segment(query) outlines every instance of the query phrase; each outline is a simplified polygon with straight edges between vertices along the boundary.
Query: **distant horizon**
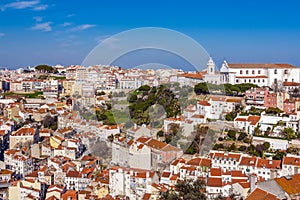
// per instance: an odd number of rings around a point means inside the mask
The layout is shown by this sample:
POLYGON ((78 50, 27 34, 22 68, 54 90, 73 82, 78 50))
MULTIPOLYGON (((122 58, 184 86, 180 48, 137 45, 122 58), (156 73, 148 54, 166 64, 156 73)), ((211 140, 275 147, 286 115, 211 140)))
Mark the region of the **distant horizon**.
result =
MULTIPOLYGON (((105 66, 120 67, 123 69, 137 69, 146 70, 150 69, 154 70, 167 69, 174 69, 181 70, 185 72, 189 72, 187 71, 194 72, 202 72, 200 71, 195 70, 197 68, 193 68, 194 70, 191 70, 178 67, 164 66, 166 68, 159 68, 154 64, 150 63, 150 65, 153 65, 149 68, 145 68, 149 66, 148 64, 140 65, 142 66, 131 67, 127 66, 127 67, 116 65, 110 64, 112 65, 104 64, 100 64, 89 66, 85 66, 78 64, 63 65, 59 63, 54 65, 42 63, 34 66, 14 67, 16 68, 1 67, 0 65, 0 70, 8 69, 9 70, 13 70, 24 69, 29 68, 27 67, 33 68, 39 65, 46 65, 54 67, 58 65, 60 65, 64 67, 75 66, 81 66, 86 68, 94 66, 105 66)), ((242 62, 236 63, 238 62, 228 62, 227 60, 223 60, 219 65, 217 63, 216 65, 216 69, 219 71, 221 67, 221 64, 225 61, 229 64, 272 64, 289 64, 295 67, 300 68, 300 66, 297 66, 290 63, 274 63, 276 62, 268 63, 262 63, 242 62)), ((205 69, 206 67, 207 66, 202 66, 203 68, 201 69, 205 69)), ((163 66, 162 64, 158 64, 159 66, 163 66)))

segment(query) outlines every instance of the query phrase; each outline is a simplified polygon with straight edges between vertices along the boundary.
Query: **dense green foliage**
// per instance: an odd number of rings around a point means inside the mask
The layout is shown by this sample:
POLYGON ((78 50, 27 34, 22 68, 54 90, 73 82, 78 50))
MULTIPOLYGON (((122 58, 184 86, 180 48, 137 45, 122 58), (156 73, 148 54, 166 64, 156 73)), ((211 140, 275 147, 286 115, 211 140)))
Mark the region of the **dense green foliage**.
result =
POLYGON ((266 110, 266 114, 279 114, 283 112, 283 111, 278 108, 273 108, 271 107, 266 110))
POLYGON ((264 113, 265 109, 261 109, 253 107, 250 108, 250 109, 246 111, 241 113, 240 115, 243 116, 253 115, 257 115, 260 116, 263 111, 264 113))
POLYGON ((203 200, 207 198, 203 192, 204 188, 205 190, 205 185, 203 181, 199 179, 198 179, 194 181, 192 180, 187 180, 179 181, 175 186, 175 190, 169 190, 161 194, 160 200, 179 200, 183 199, 194 200, 203 200))
POLYGON ((239 135, 238 140, 241 141, 247 138, 248 135, 244 132, 243 132, 239 133, 239 135))
POLYGON ((227 136, 233 140, 236 140, 236 132, 232 130, 229 130, 227 134, 227 136))
POLYGON ((200 83, 196 85, 195 84, 194 91, 197 95, 201 94, 205 94, 214 93, 230 95, 238 95, 241 93, 243 93, 253 87, 258 87, 257 85, 249 83, 235 84, 236 85, 229 84, 219 85, 208 83, 200 83))
POLYGON ((103 124, 108 125, 114 125, 116 124, 113 114, 111 110, 100 110, 102 111, 97 110, 96 112, 96 116, 98 121, 103 121, 103 124))
POLYGON ((296 138, 296 135, 293 129, 289 127, 287 128, 285 128, 282 132, 283 136, 284 134, 285 139, 291 140, 296 138))
POLYGON ((35 91, 37 92, 29 93, 18 93, 10 92, 4 93, 4 96, 16 96, 28 98, 42 98, 43 92, 41 91, 35 91))
POLYGON ((166 117, 175 117, 181 114, 180 106, 178 100, 173 92, 165 86, 161 85, 157 87, 142 86, 136 90, 132 92, 128 98, 129 103, 130 103, 129 107, 130 115, 134 122, 139 125, 144 124, 148 124, 151 122, 151 118, 149 114, 149 108, 154 105, 161 105, 164 109, 166 113, 166 117))
POLYGON ((40 71, 43 72, 53 72, 56 70, 51 66, 43 64, 36 66, 35 69, 40 71))

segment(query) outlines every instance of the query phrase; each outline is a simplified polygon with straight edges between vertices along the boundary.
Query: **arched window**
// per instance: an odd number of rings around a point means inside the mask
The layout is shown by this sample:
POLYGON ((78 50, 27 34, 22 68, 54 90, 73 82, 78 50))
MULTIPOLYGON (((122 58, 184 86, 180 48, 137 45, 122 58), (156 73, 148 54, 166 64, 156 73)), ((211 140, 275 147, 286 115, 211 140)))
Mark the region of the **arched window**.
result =
POLYGON ((248 70, 246 70, 246 74, 248 74, 248 70))
POLYGON ((274 74, 277 74, 277 69, 275 69, 274 72, 274 74))
POLYGON ((252 70, 252 74, 255 74, 255 72, 256 71, 252 70))
POLYGON ((240 70, 240 74, 243 74, 242 71, 243 70, 240 70))

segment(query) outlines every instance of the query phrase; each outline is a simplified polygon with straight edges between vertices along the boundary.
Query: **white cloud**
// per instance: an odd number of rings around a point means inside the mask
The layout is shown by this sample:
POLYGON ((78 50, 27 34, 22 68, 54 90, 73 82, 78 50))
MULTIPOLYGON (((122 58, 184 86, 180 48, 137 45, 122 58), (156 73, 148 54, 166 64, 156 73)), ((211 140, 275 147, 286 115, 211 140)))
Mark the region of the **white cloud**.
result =
POLYGON ((78 26, 77 26, 69 30, 70 31, 72 32, 81 31, 95 27, 97 25, 91 24, 83 24, 78 26))
POLYGON ((61 26, 65 27, 70 26, 73 24, 69 22, 63 22, 65 23, 61 24, 61 26))
POLYGON ((40 1, 38 0, 32 0, 30 1, 17 1, 3 5, 2 7, 1 5, 1 10, 4 11, 7 9, 26 9, 31 8, 33 10, 38 11, 45 10, 49 7, 48 6, 47 4, 40 4, 40 1))
POLYGON ((21 9, 30 8, 38 4, 40 2, 36 0, 32 0, 34 1, 19 1, 6 4, 1 7, 2 12, 3 11, 8 8, 17 9, 21 9))
POLYGON ((33 7, 33 10, 38 11, 42 11, 47 9, 48 7, 48 5, 46 4, 42 4, 44 5, 40 5, 33 7))
POLYGON ((37 22, 40 22, 44 19, 42 17, 38 16, 32 18, 37 22))
POLYGON ((0 32, 0 38, 4 37, 6 35, 4 33, 0 32))
POLYGON ((44 23, 39 23, 32 27, 32 30, 39 30, 45 32, 47 32, 52 31, 52 27, 51 26, 52 22, 46 22, 44 23))

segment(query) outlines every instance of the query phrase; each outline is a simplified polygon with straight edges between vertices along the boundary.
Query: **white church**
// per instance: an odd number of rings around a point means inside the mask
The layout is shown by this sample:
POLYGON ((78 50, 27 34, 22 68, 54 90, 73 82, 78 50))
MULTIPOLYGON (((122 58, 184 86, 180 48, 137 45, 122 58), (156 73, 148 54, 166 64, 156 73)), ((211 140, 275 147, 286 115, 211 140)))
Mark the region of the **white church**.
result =
POLYGON ((207 67, 203 73, 203 81, 206 82, 216 84, 223 84, 228 83, 232 84, 249 83, 257 84, 259 86, 267 86, 272 87, 273 84, 277 82, 293 82, 300 83, 300 68, 289 64, 283 64, 263 63, 265 64, 247 63, 235 64, 227 63, 226 59, 223 62, 219 73, 216 69, 216 66, 211 56, 208 62, 207 67))

